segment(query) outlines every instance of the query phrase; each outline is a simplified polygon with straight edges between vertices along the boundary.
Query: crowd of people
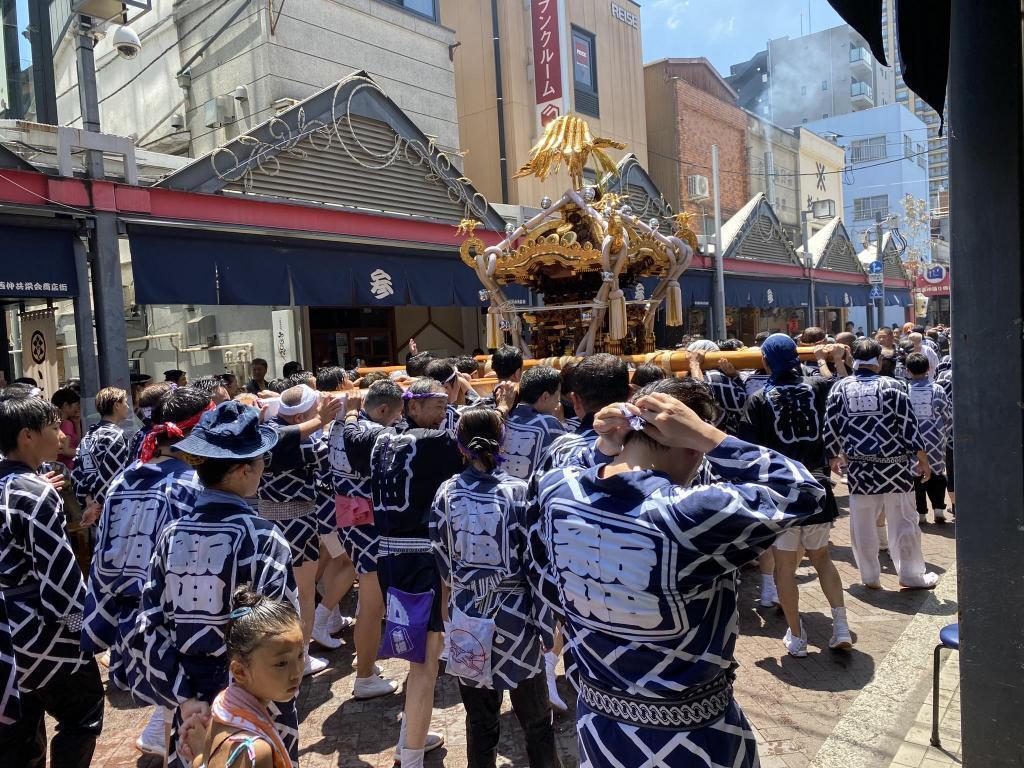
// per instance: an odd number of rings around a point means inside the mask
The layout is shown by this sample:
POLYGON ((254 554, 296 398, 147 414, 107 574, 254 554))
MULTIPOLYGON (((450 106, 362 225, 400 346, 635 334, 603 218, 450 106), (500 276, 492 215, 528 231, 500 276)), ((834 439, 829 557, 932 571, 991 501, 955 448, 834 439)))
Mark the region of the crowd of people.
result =
POLYGON ((574 691, 580 765, 755 766, 756 739, 732 693, 739 572, 748 565, 761 570, 760 605, 780 607, 786 619, 785 653, 804 658, 809 642, 800 614, 796 570, 806 556, 832 609, 831 648, 840 653, 854 645, 840 576, 829 554, 829 532, 839 513, 832 486, 847 483, 853 551, 864 586, 881 589, 879 549, 888 549, 903 589, 931 589, 938 579, 924 565, 919 525, 954 514, 949 332, 909 327, 867 338, 808 328, 798 337, 766 333, 757 338, 759 367, 741 371, 718 353, 745 348, 739 340, 688 340, 689 370, 679 375, 649 362, 632 369, 618 357, 598 353, 556 369, 525 363, 517 348, 494 349, 484 372, 476 359, 413 354, 399 373, 358 375, 333 366, 311 373, 294 362, 280 379, 267 380, 267 361, 255 360, 247 387, 230 375, 198 378, 172 369, 159 384, 140 376, 130 391, 106 387, 94 396, 100 420, 82 432, 77 389, 67 386, 46 399, 32 381, 0 390, 0 762, 33 768, 47 761, 46 714, 58 723, 49 747, 51 766, 88 766, 102 728, 105 696, 102 677, 153 711, 136 744, 173 766, 288 768, 299 763, 297 696, 303 679, 330 665, 312 651, 339 647, 338 632, 352 629, 356 655, 355 700, 395 695, 400 687, 375 664, 384 657, 408 661, 404 710, 395 742, 395 765, 416 768, 444 739, 429 729, 439 666, 457 678, 465 710, 468 765, 495 766, 504 692, 522 728, 530 766, 559 766, 552 714, 568 710, 555 683, 560 656, 574 691), (358 584, 356 616, 342 616, 338 604, 358 584), (143 426, 132 435, 122 427, 133 411, 143 426), (800 360, 798 345, 814 347, 813 362, 800 360))

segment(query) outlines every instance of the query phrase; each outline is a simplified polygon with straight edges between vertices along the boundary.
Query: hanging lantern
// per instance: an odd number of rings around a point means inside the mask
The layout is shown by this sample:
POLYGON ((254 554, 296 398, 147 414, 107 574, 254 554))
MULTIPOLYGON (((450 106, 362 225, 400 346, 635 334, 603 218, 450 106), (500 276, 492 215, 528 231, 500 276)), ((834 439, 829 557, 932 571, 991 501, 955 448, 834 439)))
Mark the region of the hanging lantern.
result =
POLYGON ((922 291, 918 290, 914 296, 915 317, 920 318, 927 317, 929 301, 929 299, 922 291))

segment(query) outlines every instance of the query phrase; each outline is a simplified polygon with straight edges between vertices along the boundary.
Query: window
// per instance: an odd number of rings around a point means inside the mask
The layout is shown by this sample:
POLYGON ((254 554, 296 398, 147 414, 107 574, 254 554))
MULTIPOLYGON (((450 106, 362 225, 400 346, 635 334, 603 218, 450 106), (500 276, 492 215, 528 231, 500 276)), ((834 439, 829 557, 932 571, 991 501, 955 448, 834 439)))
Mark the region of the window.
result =
POLYGON ((403 8, 418 15, 423 16, 434 21, 438 20, 436 0, 384 0, 384 2, 403 8))
POLYGON ((829 113, 823 113, 822 117, 823 119, 827 119, 829 117, 829 113))
POLYGON ((917 164, 922 168, 927 168, 927 156, 924 149, 921 144, 917 144, 917 164))
POLYGON ((903 145, 904 143, 904 158, 910 158, 914 154, 913 149, 913 143, 910 137, 904 134, 903 145))
POLYGON ((906 89, 901 89, 897 91, 896 98, 898 102, 908 102, 908 94, 906 89))
POLYGON ((594 117, 599 117, 599 105, 597 75, 595 38, 592 34, 573 26, 572 30, 574 95, 575 99, 575 107, 577 111, 594 117))
POLYGON ((858 198, 854 199, 853 203, 854 209, 854 219, 857 221, 874 221, 878 213, 883 218, 887 217, 889 212, 888 201, 888 195, 879 195, 877 196, 858 198))
POLYGON ((822 80, 821 86, 821 90, 824 91, 828 90, 828 81, 826 80, 822 80))
POLYGON ((855 140, 851 142, 850 147, 851 154, 850 159, 854 163, 885 159, 887 155, 886 146, 886 137, 883 135, 861 140, 855 140))
POLYGON ((806 95, 807 93, 807 87, 808 86, 804 85, 802 86, 801 87, 801 95, 806 95))

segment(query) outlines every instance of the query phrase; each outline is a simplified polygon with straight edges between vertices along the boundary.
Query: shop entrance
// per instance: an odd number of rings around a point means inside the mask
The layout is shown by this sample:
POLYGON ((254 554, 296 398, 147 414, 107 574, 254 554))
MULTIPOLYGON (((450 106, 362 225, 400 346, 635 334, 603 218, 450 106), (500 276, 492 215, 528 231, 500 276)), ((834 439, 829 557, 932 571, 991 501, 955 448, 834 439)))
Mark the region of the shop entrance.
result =
POLYGON ((348 369, 359 366, 380 366, 392 364, 396 361, 395 350, 394 308, 352 307, 337 307, 333 308, 311 308, 309 312, 311 343, 314 364, 317 368, 332 365, 340 365, 348 369))

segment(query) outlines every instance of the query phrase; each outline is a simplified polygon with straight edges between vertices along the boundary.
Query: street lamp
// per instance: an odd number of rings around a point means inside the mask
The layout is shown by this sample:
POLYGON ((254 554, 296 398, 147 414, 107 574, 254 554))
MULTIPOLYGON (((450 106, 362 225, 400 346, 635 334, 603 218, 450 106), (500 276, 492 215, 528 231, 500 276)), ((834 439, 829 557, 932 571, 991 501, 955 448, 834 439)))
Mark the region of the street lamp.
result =
POLYGON ((816 320, 815 291, 813 269, 814 269, 813 258, 809 249, 809 222, 811 218, 816 220, 831 219, 835 217, 835 203, 833 199, 816 200, 812 201, 808 196, 808 209, 800 211, 800 216, 805 264, 810 281, 809 326, 814 325, 816 320))

